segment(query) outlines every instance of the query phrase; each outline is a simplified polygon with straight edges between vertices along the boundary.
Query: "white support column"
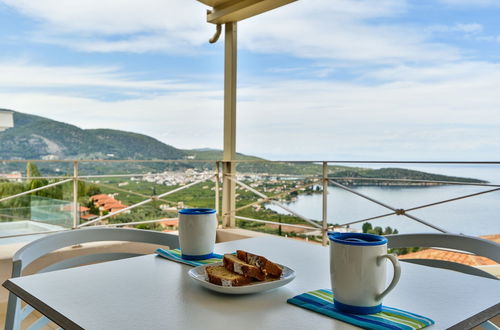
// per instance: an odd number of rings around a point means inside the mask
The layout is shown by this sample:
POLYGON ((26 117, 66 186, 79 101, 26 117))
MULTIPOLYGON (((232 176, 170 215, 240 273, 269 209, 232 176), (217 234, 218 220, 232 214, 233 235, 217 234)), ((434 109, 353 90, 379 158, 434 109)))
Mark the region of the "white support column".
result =
POLYGON ((323 246, 327 245, 328 240, 327 233, 328 226, 327 219, 327 215, 328 187, 328 164, 327 162, 323 162, 323 193, 322 198, 323 196, 322 205, 322 236, 323 246))
POLYGON ((218 223, 219 225, 221 221, 220 212, 220 170, 221 170, 219 161, 216 161, 216 169, 214 181, 215 181, 215 207, 217 218, 218 223))
POLYGON ((234 181, 229 178, 236 174, 236 164, 232 162, 235 158, 236 152, 236 108, 237 66, 237 22, 229 22, 225 24, 225 43, 224 84, 224 138, 223 171, 223 184, 222 205, 223 227, 235 227, 235 195, 236 187, 234 181))
POLYGON ((74 161, 73 164, 73 217, 73 229, 78 227, 80 218, 79 206, 78 201, 78 161, 74 161))

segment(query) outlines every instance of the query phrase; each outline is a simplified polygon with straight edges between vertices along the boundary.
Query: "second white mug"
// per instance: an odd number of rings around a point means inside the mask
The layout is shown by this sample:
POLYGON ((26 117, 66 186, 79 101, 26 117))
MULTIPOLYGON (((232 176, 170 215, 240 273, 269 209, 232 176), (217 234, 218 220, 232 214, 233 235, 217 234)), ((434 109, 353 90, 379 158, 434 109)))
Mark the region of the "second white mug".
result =
POLYGON ((328 234, 330 241, 330 269, 335 308, 341 311, 356 314, 371 314, 380 312, 382 307, 382 298, 388 294, 396 285, 400 276, 400 267, 397 258, 391 254, 387 254, 387 239, 377 235, 357 233, 340 233, 334 232, 328 234), (384 289, 386 281, 386 260, 391 261, 394 267, 394 276, 388 287, 384 289))

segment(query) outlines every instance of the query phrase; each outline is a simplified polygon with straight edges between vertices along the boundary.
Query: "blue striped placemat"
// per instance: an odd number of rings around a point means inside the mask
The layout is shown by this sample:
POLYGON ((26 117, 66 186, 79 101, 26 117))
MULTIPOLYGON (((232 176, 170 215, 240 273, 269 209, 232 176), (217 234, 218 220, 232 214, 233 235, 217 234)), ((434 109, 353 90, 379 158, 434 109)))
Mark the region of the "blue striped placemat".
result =
POLYGON ((193 266, 197 266, 214 263, 222 261, 223 256, 219 254, 213 254, 212 258, 199 260, 187 260, 182 258, 180 249, 166 250, 167 249, 157 248, 156 253, 160 256, 170 260, 182 263, 193 266))
POLYGON ((352 314, 341 312, 335 309, 333 302, 333 294, 331 290, 325 289, 321 289, 301 294, 287 300, 287 302, 328 316, 366 329, 421 329, 433 324, 434 321, 426 317, 398 309, 385 306, 382 306, 382 311, 378 313, 366 315, 352 314))

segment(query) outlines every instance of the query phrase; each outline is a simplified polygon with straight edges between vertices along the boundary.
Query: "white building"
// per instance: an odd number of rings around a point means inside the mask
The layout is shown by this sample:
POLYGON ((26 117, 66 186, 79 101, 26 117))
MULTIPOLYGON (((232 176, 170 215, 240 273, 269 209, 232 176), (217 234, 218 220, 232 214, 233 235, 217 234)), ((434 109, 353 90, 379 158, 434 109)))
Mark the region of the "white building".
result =
POLYGON ((13 116, 13 112, 9 110, 4 109, 0 109, 0 131, 2 131, 8 128, 10 128, 14 126, 13 116))

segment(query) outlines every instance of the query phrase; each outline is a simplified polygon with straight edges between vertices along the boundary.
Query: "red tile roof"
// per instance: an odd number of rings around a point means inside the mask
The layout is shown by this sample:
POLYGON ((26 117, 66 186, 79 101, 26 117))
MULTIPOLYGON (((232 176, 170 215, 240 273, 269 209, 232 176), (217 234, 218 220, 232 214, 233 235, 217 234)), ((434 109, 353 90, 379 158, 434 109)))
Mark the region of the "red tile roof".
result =
POLYGON ((166 226, 178 226, 178 219, 170 219, 168 220, 164 220, 159 222, 161 225, 166 226))
POLYGON ((100 206, 102 206, 108 203, 117 202, 114 198, 110 197, 105 198, 99 199, 94 201, 94 203, 100 206))
POLYGON ((111 212, 115 212, 121 210, 122 210, 127 207, 124 207, 126 206, 120 207, 116 206, 118 207, 113 207, 109 209, 107 209, 111 212))
MULTIPOLYGON (((404 259, 429 259, 442 260, 454 262, 472 266, 492 265, 496 265, 497 263, 490 259, 485 257, 479 256, 456 252, 442 250, 432 249, 425 249, 423 250, 399 256, 397 258, 404 259)), ((500 234, 491 235, 481 236, 482 238, 494 241, 500 244, 500 234)))
POLYGON ((124 205, 119 202, 115 200, 111 201, 110 201, 102 205, 105 209, 116 207, 121 207, 123 208, 127 206, 125 205, 124 205))
POLYGON ((110 196, 106 194, 96 194, 98 195, 94 195, 89 198, 92 200, 97 200, 105 198, 110 198, 110 196))
MULTIPOLYGON (((66 204, 68 205, 64 205, 62 208, 63 211, 72 211, 73 207, 73 205, 71 204, 66 204)), ((90 210, 89 208, 82 206, 80 206, 79 209, 80 212, 86 212, 90 210)))
POLYGON ((90 220, 98 217, 97 215, 91 214, 87 214, 85 215, 81 215, 80 218, 86 220, 90 220))
POLYGON ((495 234, 493 235, 488 235, 480 236, 481 238, 493 241, 500 244, 500 234, 495 234))

